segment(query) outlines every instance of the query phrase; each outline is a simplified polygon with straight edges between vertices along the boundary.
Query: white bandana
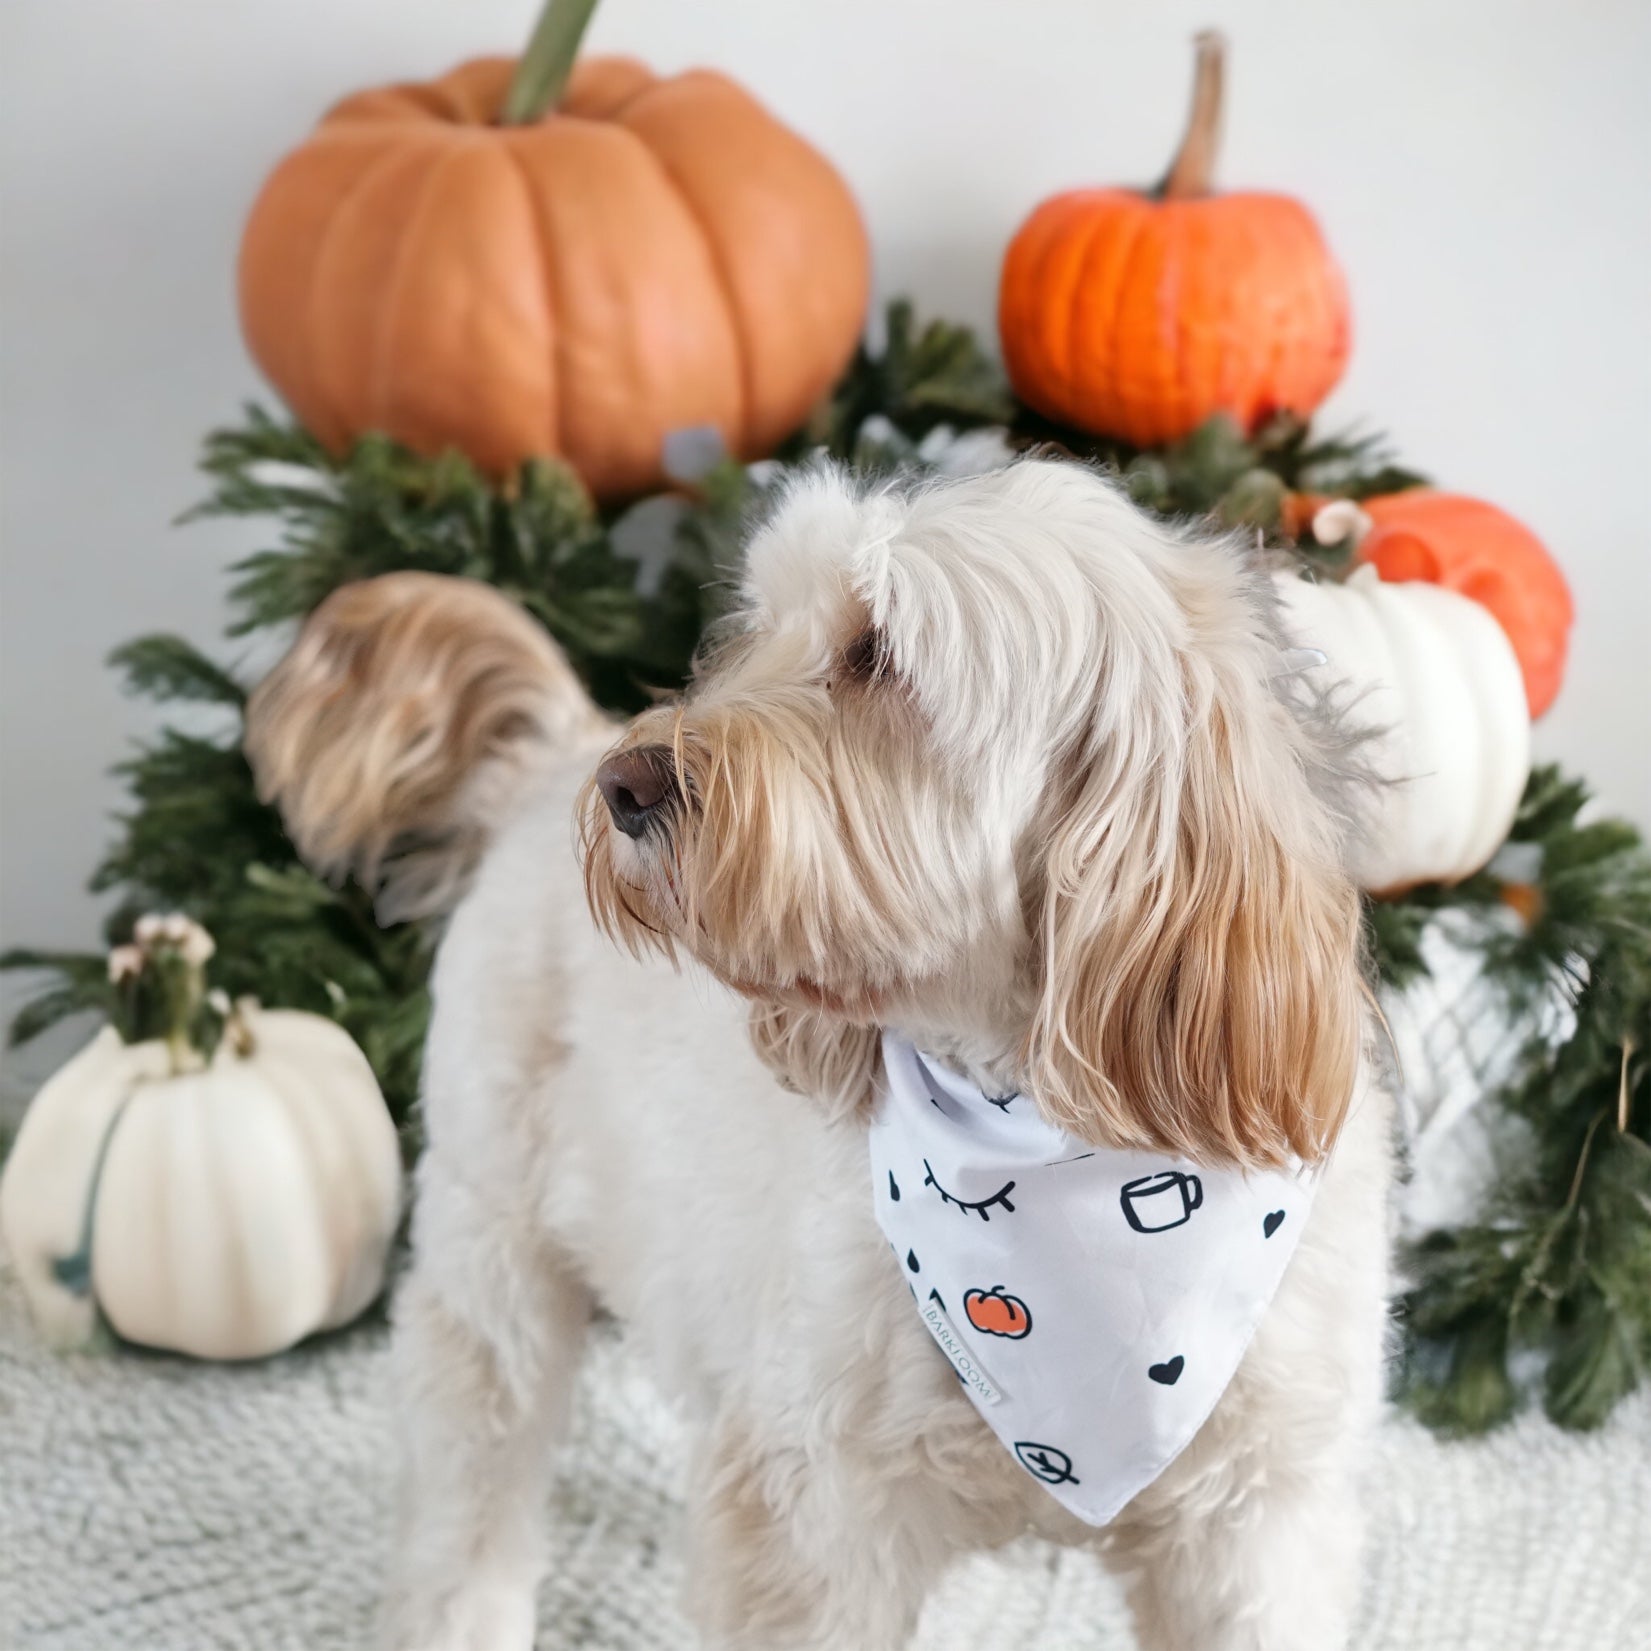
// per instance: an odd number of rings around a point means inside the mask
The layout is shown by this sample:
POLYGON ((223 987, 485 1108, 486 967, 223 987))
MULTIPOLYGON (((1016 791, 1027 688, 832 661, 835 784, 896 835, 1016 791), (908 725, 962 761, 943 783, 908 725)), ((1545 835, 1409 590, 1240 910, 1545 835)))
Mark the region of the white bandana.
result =
POLYGON ((1091 1525, 1105 1525, 1186 1447, 1226 1388, 1294 1250, 1312 1203, 1310 1174, 1202 1169, 1149 1152, 1097 1150, 1047 1124, 1023 1095, 991 1097, 890 1031, 882 1040, 887 1087, 869 1133, 876 1215, 907 1276, 925 1322, 990 1427, 1026 1469, 1074 1514, 1091 1525))

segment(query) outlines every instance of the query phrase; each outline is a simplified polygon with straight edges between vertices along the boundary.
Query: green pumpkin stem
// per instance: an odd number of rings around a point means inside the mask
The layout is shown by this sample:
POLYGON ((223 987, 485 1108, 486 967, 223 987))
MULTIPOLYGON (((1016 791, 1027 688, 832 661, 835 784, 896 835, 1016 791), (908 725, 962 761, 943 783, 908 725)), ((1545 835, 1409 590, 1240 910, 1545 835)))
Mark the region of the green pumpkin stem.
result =
POLYGON ((558 103, 598 0, 547 0, 517 66, 500 113, 501 125, 529 125, 543 118, 558 103))
POLYGON ((213 952, 211 938, 198 926, 174 915, 167 923, 185 922, 183 930, 169 933, 159 926, 164 921, 152 916, 138 922, 133 941, 110 952, 110 994, 106 1001, 111 1023, 124 1043, 159 1041, 166 1045, 172 1074, 200 1069, 209 1061, 223 1033, 225 1014, 209 1000, 204 964, 213 952))
POLYGON ((1184 136, 1169 169, 1153 193, 1162 200, 1193 199, 1210 194, 1219 142, 1224 80, 1225 38, 1216 30, 1204 30, 1195 37, 1196 61, 1192 103, 1184 136))
POLYGON ((176 950, 164 949, 157 952, 151 967, 156 978, 163 1035, 174 1075, 199 1068, 203 1063, 203 1053, 197 1042, 197 1031, 206 993, 204 970, 201 965, 189 962, 176 950))

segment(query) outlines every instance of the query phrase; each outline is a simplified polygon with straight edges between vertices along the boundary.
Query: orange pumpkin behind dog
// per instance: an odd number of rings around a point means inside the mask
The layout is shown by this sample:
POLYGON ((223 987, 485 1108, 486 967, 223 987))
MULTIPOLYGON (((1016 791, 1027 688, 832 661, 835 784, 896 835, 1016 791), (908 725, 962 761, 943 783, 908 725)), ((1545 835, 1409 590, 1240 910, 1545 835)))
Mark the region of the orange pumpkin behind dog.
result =
POLYGON ((336 452, 367 431, 383 431, 426 455, 454 446, 495 476, 540 453, 565 457, 598 497, 624 497, 664 483, 663 442, 673 429, 711 425, 739 458, 760 457, 800 426, 845 365, 860 333, 869 293, 869 246, 853 197, 830 163, 729 78, 703 69, 663 79, 628 57, 570 61, 578 33, 566 41, 549 113, 514 124, 505 106, 517 65, 511 58, 478 58, 431 82, 365 90, 341 101, 267 179, 246 226, 239 261, 239 306, 248 348, 302 423, 336 452))
POLYGON ((1216 413, 1227 413, 1249 432, 1279 410, 1307 415, 1340 379, 1350 352, 1351 324, 1344 281, 1311 213, 1297 199, 1274 193, 1213 194, 1211 184, 1220 108, 1223 46, 1218 35, 1199 36, 1198 76, 1191 122, 1175 162, 1157 190, 1079 189, 1045 200, 1027 219, 1009 246, 1001 279, 998 323, 1005 360, 1016 394, 1046 417, 1145 447, 1179 440, 1216 413))

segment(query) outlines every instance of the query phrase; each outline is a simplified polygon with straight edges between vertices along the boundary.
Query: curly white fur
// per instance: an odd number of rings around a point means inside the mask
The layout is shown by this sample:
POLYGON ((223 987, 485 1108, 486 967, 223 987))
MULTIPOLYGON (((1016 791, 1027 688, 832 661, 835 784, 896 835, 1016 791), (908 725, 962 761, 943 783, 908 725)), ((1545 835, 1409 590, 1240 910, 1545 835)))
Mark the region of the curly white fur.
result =
MULTIPOLYGON (((752 542, 744 602, 685 702, 646 714, 620 742, 669 752, 676 787, 638 838, 617 832, 585 780, 613 733, 582 717, 553 755, 540 750, 450 924, 437 964, 411 1274, 396 1304, 408 1478, 386 1629, 394 1651, 526 1651, 542 1567, 538 1512, 589 1317, 598 1304, 622 1316, 698 1429, 688 1496, 695 1620, 716 1651, 898 1651, 949 1560, 1030 1530, 1096 1546, 1128 1576, 1142 1643, 1153 1651, 1332 1651, 1344 1642, 1358 1579, 1360 1462, 1380 1398, 1387 1273, 1388 1101, 1370 1078, 1354 892, 1341 870, 1334 749, 1322 726, 1280 699, 1278 643, 1263 582, 1233 545, 1166 532, 1079 466, 1032 463, 927 490, 860 493, 829 471, 804 482, 752 542), (1217 1163, 1260 1164, 1297 1152, 1327 1161, 1314 1212, 1286 1278, 1230 1389, 1191 1447, 1103 1533, 1076 1524, 1001 1450, 932 1346, 871 1215, 863 1118, 876 1093, 876 1024, 893 1024, 983 1081, 1023 1089, 1061 1126, 1103 1142, 1165 1144, 1217 1163)), ((259 750, 303 749, 307 687, 301 671, 275 696, 259 750)), ((461 796, 463 773, 420 776, 419 796, 461 796)), ((439 834, 442 821, 410 819, 393 828, 439 834)))

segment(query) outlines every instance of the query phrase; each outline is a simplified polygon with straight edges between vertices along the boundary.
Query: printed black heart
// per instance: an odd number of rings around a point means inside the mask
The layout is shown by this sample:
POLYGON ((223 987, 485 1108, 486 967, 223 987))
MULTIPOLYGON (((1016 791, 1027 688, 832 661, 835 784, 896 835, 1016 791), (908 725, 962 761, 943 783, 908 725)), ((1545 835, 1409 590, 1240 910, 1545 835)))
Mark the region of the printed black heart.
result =
POLYGON ((916 1273, 921 1271, 920 1263, 913 1250, 908 1250, 906 1261, 907 1266, 911 1272, 916 1273))
POLYGON ((1151 1366, 1148 1372, 1150 1378, 1157 1383, 1168 1386, 1174 1385, 1182 1374, 1184 1367, 1184 1356, 1177 1355, 1169 1361, 1151 1366))
POLYGON ((1278 1210, 1268 1214, 1264 1219, 1263 1225, 1264 1229, 1264 1237, 1270 1238, 1285 1219, 1286 1211, 1278 1210))

